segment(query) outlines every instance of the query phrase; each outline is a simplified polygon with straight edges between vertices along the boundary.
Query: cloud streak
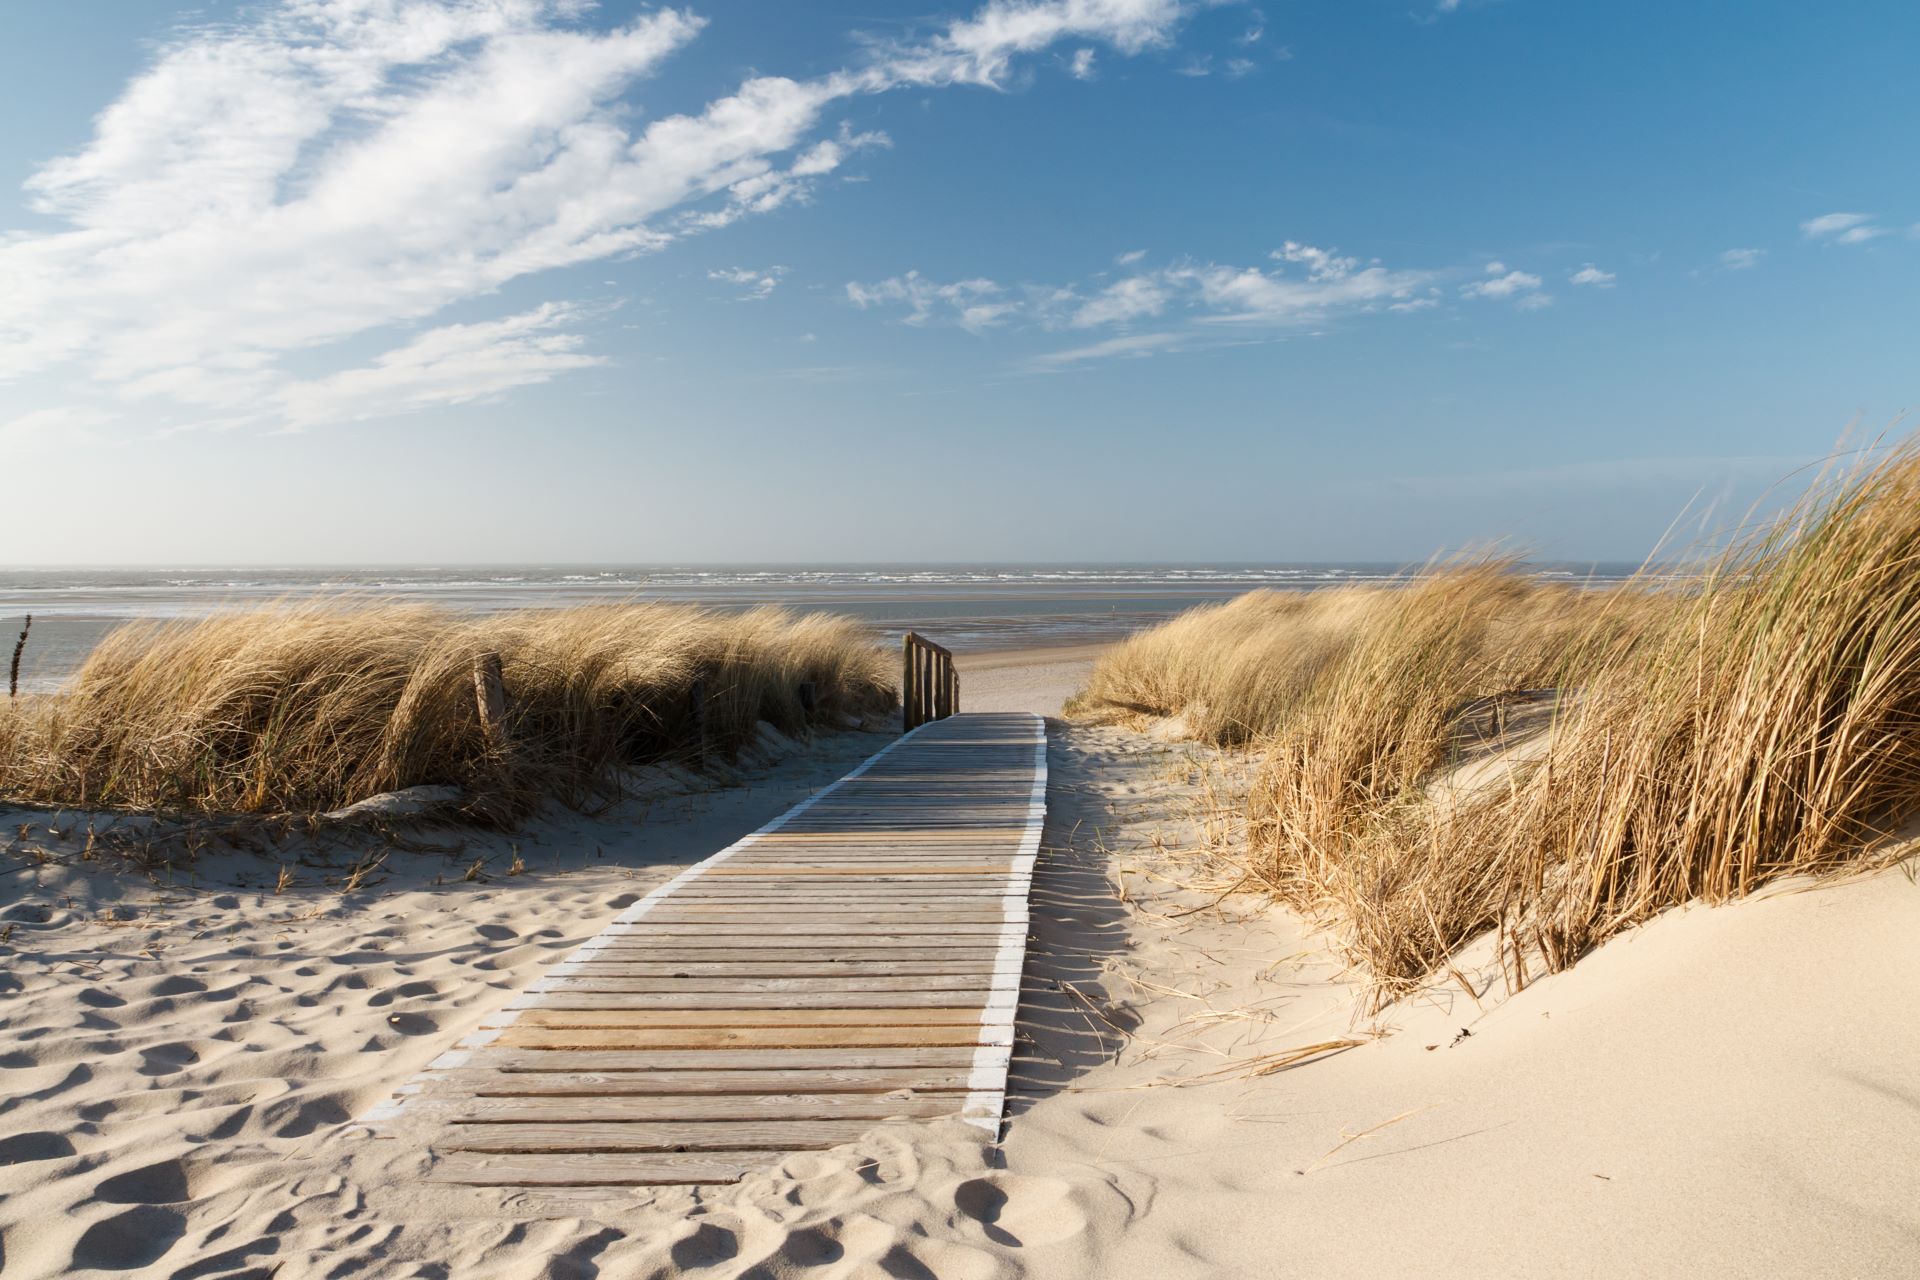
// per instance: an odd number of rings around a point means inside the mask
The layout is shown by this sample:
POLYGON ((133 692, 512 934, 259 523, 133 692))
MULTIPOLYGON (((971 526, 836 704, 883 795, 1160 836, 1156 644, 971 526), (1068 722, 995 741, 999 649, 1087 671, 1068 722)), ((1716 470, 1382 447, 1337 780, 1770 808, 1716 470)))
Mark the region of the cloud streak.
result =
POLYGON ((1270 254, 1271 266, 1239 266, 1187 261, 1141 270, 1142 251, 1123 253, 1116 261, 1131 271, 1117 280, 1092 284, 1004 284, 983 278, 940 285, 915 271, 870 284, 853 282, 846 286, 847 299, 860 310, 894 311, 902 322, 916 327, 950 322, 975 332, 1015 323, 1048 331, 1127 330, 1149 320, 1161 325, 1179 320, 1191 327, 1183 333, 1127 334, 1032 360, 1033 367, 1057 367, 1109 356, 1137 355, 1229 341, 1228 331, 1306 328, 1347 314, 1420 310, 1437 304, 1440 272, 1394 268, 1291 241, 1270 254))
POLYGON ((863 63, 808 80, 756 75, 692 113, 657 117, 635 127, 626 94, 700 34, 705 20, 681 9, 658 9, 606 30, 583 25, 577 0, 285 0, 244 22, 182 29, 101 115, 87 145, 42 167, 27 184, 32 206, 58 229, 0 234, 0 381, 59 376, 94 412, 140 407, 143 416, 312 426, 473 399, 451 375, 459 369, 484 396, 593 363, 562 329, 583 316, 559 302, 494 321, 438 326, 405 338, 366 365, 295 379, 286 361, 356 338, 411 328, 531 276, 582 263, 641 253, 805 201, 855 153, 889 144, 884 134, 834 131, 828 113, 847 98, 909 87, 1004 86, 1018 58, 1068 38, 1128 55, 1168 44, 1187 11, 1177 0, 997 0, 919 40, 874 47, 863 63))

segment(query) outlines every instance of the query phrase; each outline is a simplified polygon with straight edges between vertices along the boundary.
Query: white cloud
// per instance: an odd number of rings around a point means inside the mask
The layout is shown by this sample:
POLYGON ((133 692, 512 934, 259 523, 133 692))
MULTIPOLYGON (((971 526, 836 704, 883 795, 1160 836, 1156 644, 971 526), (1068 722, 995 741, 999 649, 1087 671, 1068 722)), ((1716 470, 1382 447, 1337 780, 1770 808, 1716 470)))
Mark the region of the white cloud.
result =
POLYGON ((1757 266, 1766 251, 1756 248, 1735 248, 1724 251, 1720 256, 1721 265, 1727 270, 1747 270, 1757 266))
POLYGON ((1615 273, 1599 269, 1594 264, 1588 263, 1569 277, 1570 284, 1606 288, 1612 287, 1616 279, 1615 273))
POLYGON ((1005 83, 1016 57, 1071 38, 1130 54, 1169 43, 1185 12, 1178 0, 997 0, 921 40, 876 48, 864 64, 809 80, 758 75, 695 111, 634 124, 624 95, 700 32, 704 20, 667 8, 603 30, 582 24, 593 7, 579 0, 282 0, 241 20, 182 29, 99 116, 89 143, 41 168, 27 184, 34 209, 60 226, 0 236, 0 380, 59 373, 95 394, 179 405, 240 415, 281 404, 296 425, 317 424, 328 405, 355 419, 375 400, 412 407, 434 386, 447 404, 469 398, 435 371, 498 356, 500 378, 478 371, 476 386, 517 385, 591 363, 550 330, 581 315, 558 306, 486 324, 447 325, 404 343, 364 368, 297 380, 282 362, 342 341, 414 324, 540 272, 647 250, 803 201, 854 152, 887 143, 875 133, 819 136, 825 113, 845 98, 903 87, 1005 83), (509 335, 529 315, 542 315, 540 337, 509 335))
MULTIPOLYGON (((1097 287, 1026 284, 1015 289, 986 279, 939 284, 913 272, 872 284, 848 283, 847 298, 861 309, 901 309, 903 322, 919 326, 943 319, 977 330, 1017 319, 1046 330, 1116 327, 1178 311, 1197 326, 1296 327, 1319 323, 1339 314, 1383 310, 1419 310, 1432 305, 1430 272, 1391 269, 1296 242, 1288 242, 1270 256, 1283 266, 1273 269, 1189 263, 1135 273, 1097 287)), ((1098 350, 1133 351, 1125 343, 1098 350)), ((1127 264, 1137 263, 1138 255, 1125 255, 1127 264)))
POLYGON ((1509 270, 1504 263, 1496 261, 1486 264, 1485 272, 1489 278, 1463 286, 1460 293, 1467 297, 1502 299, 1514 299, 1528 310, 1546 305, 1550 299, 1537 292, 1543 284, 1540 276, 1519 270, 1509 270))
POLYGON ((1073 54, 1069 63, 1069 72, 1074 78, 1085 81, 1095 79, 1095 50, 1090 47, 1083 47, 1073 54))
POLYGON ((1084 328, 1127 323, 1145 316, 1157 315, 1166 305, 1168 295, 1162 284, 1148 276, 1135 276, 1117 282, 1080 306, 1071 320, 1073 327, 1084 328))
POLYGON ((584 338, 563 328, 577 316, 569 306, 549 304, 499 320, 438 327, 360 367, 316 379, 290 383, 276 396, 288 429, 396 415, 435 405, 464 403, 492 398, 512 388, 544 382, 559 374, 602 364, 603 359, 579 351, 584 338))
POLYGON ((734 286, 741 291, 741 297, 745 300, 757 300, 769 297, 789 270, 786 266, 776 265, 762 270, 743 268, 730 268, 709 270, 707 274, 708 279, 734 286))
POLYGON ((1857 243, 1884 234, 1883 230, 1872 225, 1872 215, 1847 212, 1833 212, 1801 222, 1800 229, 1807 239, 1830 240, 1840 243, 1857 243))
POLYGON ((1237 79, 1242 78, 1256 70, 1256 64, 1247 58, 1235 58, 1227 60, 1223 70, 1229 79, 1237 79))
POLYGON ((1146 250, 1142 249, 1124 252, 1116 256, 1114 260, 1118 265, 1130 265, 1140 262, 1146 255, 1146 250))
POLYGON ((908 325, 923 325, 942 314, 975 333, 997 324, 1018 310, 1018 304, 1002 296, 1006 290, 989 279, 972 279, 946 284, 928 281, 916 270, 868 286, 852 282, 846 284, 847 299, 862 310, 904 305, 908 313, 903 319, 908 325))
POLYGON ((1028 366, 1041 371, 1055 370, 1096 360, 1118 357, 1144 357, 1176 348, 1183 344, 1183 336, 1175 333, 1159 332, 1116 337, 1080 347, 1045 353, 1029 358, 1028 366))

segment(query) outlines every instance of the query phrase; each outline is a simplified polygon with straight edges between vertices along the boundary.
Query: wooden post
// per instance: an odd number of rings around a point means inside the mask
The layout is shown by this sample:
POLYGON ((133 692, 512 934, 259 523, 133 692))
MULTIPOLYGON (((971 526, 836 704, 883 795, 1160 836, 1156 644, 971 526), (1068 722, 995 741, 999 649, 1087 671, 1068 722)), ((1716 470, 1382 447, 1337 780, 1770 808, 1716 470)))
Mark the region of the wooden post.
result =
POLYGON ((487 653, 477 657, 474 662, 473 677, 477 710, 483 734, 491 751, 500 752, 505 746, 506 697, 502 680, 502 664, 498 653, 487 653))
POLYGON ((961 708, 960 701, 960 680, 956 666, 952 669, 951 682, 951 696, 950 709, 953 714, 958 714, 961 708))
POLYGON ((693 728, 696 757, 699 764, 704 767, 707 761, 708 743, 707 691, 705 677, 696 677, 689 688, 689 711, 693 728))
POLYGON ((915 697, 916 652, 914 642, 916 637, 911 631, 903 635, 903 677, 902 690, 903 730, 911 730, 917 726, 914 719, 915 697))

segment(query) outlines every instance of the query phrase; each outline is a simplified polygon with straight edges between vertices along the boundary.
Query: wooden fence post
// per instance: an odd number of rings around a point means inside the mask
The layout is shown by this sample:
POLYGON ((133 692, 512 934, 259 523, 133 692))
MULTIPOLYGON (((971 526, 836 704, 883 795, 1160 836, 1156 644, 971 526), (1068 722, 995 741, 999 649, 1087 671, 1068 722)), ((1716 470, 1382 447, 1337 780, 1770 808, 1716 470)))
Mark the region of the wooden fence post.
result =
POLYGON ((505 729, 506 699, 502 678, 502 663, 498 653, 487 653, 476 657, 473 669, 473 678, 477 710, 482 731, 490 751, 498 753, 504 750, 506 743, 505 729))
POLYGON ((912 632, 907 632, 903 637, 903 670, 902 693, 903 730, 911 730, 917 726, 914 717, 915 705, 915 680, 917 656, 915 645, 916 638, 912 632))
POLYGON ((704 768, 708 755, 708 726, 706 681, 704 677, 696 677, 689 688, 689 708, 694 730, 697 758, 699 765, 704 768))

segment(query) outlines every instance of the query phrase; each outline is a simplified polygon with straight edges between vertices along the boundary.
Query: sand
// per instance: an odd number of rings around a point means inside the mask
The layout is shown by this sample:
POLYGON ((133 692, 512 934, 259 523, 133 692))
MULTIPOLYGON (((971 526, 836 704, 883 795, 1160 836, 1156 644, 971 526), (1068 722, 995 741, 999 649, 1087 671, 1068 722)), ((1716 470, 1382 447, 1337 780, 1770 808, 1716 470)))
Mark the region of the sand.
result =
MULTIPOLYGON (((1048 829, 1034 894, 1035 928, 1003 1149, 966 1126, 893 1123, 835 1151, 796 1156, 731 1188, 570 1202, 423 1186, 424 1135, 410 1129, 377 1140, 357 1118, 672 869, 719 848, 876 748, 874 735, 845 734, 729 788, 590 818, 558 815, 517 836, 468 837, 457 853, 391 851, 372 885, 350 894, 324 884, 366 851, 346 840, 277 895, 272 861, 244 852, 205 857, 194 884, 156 884, 104 863, 71 861, 81 835, 73 816, 7 814, 0 911, 8 962, 0 980, 0 1267, 7 1276, 502 1276, 1115 1277, 1371 1275, 1910 1275, 1920 1268, 1920 946, 1913 864, 1849 883, 1784 887, 1735 906, 1672 912, 1510 998, 1475 954, 1462 957, 1463 978, 1370 1016, 1322 937, 1264 899, 1200 887, 1207 795, 1230 796, 1238 766, 1206 750, 1122 730, 1053 725, 1048 829), (1304 1046, 1347 1046, 1265 1074, 1304 1046), (459 878, 483 855, 485 880, 459 878)), ((989 662, 962 686, 980 697, 1052 701, 1065 676, 989 662)))
POLYGON ((961 706, 968 711, 1027 711, 1048 716, 1060 716, 1066 700, 1084 688, 1096 659, 1108 646, 1101 643, 1057 647, 957 654, 955 662, 961 677, 961 706))

